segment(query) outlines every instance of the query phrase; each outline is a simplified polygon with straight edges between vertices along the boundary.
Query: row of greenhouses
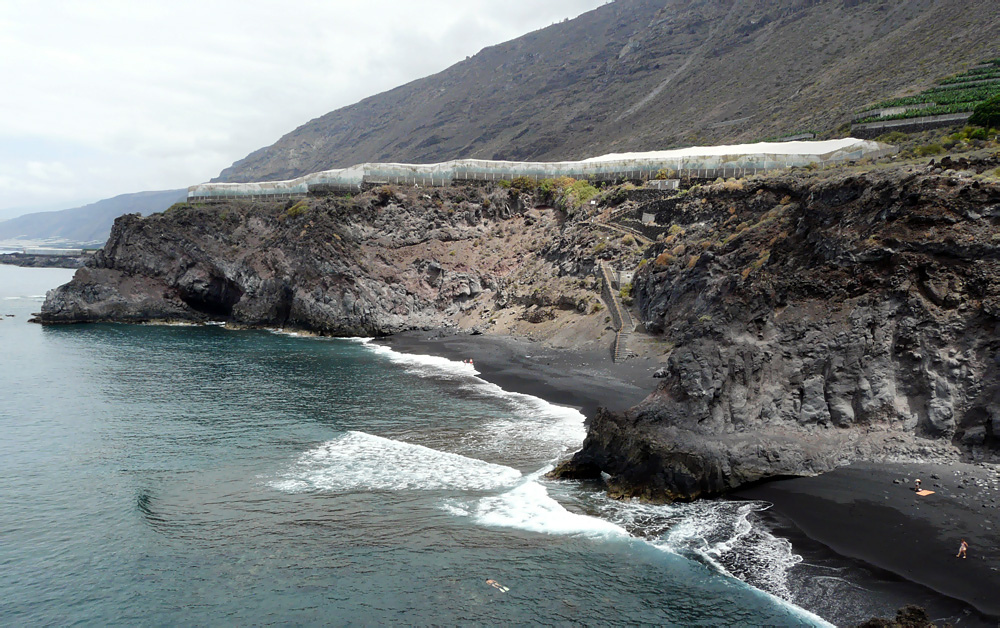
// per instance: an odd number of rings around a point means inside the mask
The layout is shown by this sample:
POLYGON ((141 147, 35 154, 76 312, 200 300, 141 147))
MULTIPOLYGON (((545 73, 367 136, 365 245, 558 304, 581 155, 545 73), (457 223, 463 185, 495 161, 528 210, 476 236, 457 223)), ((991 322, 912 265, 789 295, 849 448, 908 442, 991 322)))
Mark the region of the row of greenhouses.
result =
POLYGON ((320 190, 357 191, 368 185, 406 185, 426 187, 445 186, 468 181, 501 181, 524 177, 538 179, 565 177, 595 181, 626 180, 646 180, 658 177, 697 178, 740 177, 766 171, 796 166, 823 165, 891 154, 897 151, 894 147, 876 142, 848 138, 840 140, 776 142, 725 146, 695 147, 675 150, 607 155, 580 161, 548 162, 518 162, 466 159, 434 164, 373 163, 313 173, 292 180, 245 183, 206 183, 189 187, 188 198, 192 201, 206 201, 236 198, 266 199, 299 196, 320 190))

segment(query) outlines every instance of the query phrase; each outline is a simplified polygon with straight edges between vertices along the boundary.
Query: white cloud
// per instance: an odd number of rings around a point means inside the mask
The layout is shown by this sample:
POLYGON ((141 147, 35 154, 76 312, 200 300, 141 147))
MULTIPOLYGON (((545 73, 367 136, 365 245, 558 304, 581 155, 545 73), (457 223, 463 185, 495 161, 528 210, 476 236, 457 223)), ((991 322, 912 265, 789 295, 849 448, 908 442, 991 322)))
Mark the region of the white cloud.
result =
POLYGON ((56 161, 49 162, 29 161, 25 165, 24 171, 28 177, 42 183, 49 183, 62 184, 71 183, 75 178, 75 173, 63 163, 56 161))
POLYGON ((185 0, 138 2, 122 0, 39 0, 6 4, 0 22, 0 75, 5 80, 0 96, 0 188, 0 208, 41 204, 64 198, 99 198, 137 190, 181 187, 214 177, 222 168, 319 115, 442 69, 482 49, 602 5, 607 0, 469 0, 461 3, 426 0, 385 0, 378 2, 303 0, 293 3, 257 0, 185 0), (35 174, 60 179, 60 187, 45 188, 43 177, 35 174))

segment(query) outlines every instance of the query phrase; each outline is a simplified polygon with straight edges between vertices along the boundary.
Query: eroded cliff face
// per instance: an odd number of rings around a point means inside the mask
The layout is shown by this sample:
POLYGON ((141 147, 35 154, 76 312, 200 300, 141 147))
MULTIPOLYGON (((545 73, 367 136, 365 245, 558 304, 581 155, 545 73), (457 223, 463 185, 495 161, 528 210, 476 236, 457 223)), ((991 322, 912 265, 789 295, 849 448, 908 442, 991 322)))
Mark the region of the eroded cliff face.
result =
POLYGON ((637 302, 649 330, 661 336, 670 355, 659 387, 645 402, 623 414, 600 413, 590 420, 586 445, 562 471, 570 477, 609 473, 614 492, 657 499, 687 499, 715 495, 767 477, 820 473, 852 460, 994 454, 1000 446, 1000 189, 995 174, 996 158, 971 163, 871 172, 797 174, 761 180, 719 183, 660 204, 660 221, 676 224, 671 237, 650 252, 647 265, 635 280, 637 302))
POLYGON ((354 198, 311 198, 299 203, 239 203, 224 205, 181 205, 152 216, 127 215, 117 220, 106 247, 66 285, 49 293, 38 319, 42 323, 176 321, 218 321, 254 327, 288 327, 341 336, 377 336, 414 328, 450 327, 551 336, 557 329, 573 328, 596 341, 605 325, 591 251, 598 235, 556 209, 539 207, 515 190, 475 188, 423 189, 381 188, 354 198))

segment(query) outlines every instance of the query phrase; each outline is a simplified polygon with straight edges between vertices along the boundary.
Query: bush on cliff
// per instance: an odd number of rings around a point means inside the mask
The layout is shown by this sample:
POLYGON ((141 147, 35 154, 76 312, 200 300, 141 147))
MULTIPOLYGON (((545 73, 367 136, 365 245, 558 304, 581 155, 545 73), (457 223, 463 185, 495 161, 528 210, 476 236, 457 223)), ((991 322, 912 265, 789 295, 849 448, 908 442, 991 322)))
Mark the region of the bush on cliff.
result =
POLYGON ((969 124, 986 128, 1000 127, 1000 96, 997 96, 984 102, 975 108, 973 115, 969 119, 969 124))
POLYGON ((598 195, 599 191, 587 181, 583 180, 577 180, 572 182, 569 186, 565 188, 560 200, 562 205, 567 212, 571 214, 598 195))
POLYGON ((294 204, 285 211, 288 218, 295 218, 304 215, 309 209, 308 201, 302 200, 294 204))
POLYGON ((539 185, 535 180, 525 176, 515 178, 511 181, 510 186, 511 188, 527 193, 533 193, 539 185))

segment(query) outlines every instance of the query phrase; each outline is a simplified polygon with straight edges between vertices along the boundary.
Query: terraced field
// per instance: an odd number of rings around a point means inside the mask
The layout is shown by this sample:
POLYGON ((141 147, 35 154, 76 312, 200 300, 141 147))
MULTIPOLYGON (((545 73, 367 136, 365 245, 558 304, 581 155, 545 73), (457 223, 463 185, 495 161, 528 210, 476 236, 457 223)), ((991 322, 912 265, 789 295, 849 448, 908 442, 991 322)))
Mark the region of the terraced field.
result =
POLYGON ((907 119, 926 116, 971 112, 981 103, 1000 94, 1000 58, 986 61, 968 71, 939 80, 937 86, 916 95, 882 101, 861 112, 861 117, 855 121, 861 123, 907 119), (886 109, 906 108, 905 111, 889 113, 886 109), (864 116, 869 111, 872 115, 864 116))

